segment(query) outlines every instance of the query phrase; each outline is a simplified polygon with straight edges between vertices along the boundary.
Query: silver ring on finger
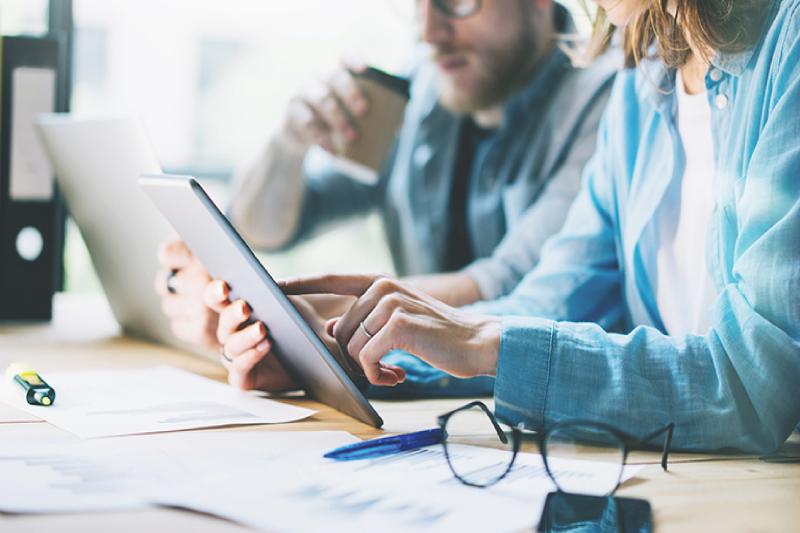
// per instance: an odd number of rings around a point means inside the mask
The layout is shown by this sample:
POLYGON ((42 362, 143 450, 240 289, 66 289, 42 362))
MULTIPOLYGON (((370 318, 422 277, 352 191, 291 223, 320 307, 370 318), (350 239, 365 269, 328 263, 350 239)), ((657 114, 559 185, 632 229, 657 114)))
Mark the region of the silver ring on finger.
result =
POLYGON ((369 332, 366 327, 363 320, 360 323, 359 327, 362 332, 368 339, 372 339, 374 335, 369 332))
POLYGON ((223 359, 228 362, 231 363, 233 362, 232 358, 228 357, 225 353, 225 351, 224 344, 223 347, 221 349, 220 354, 223 359))

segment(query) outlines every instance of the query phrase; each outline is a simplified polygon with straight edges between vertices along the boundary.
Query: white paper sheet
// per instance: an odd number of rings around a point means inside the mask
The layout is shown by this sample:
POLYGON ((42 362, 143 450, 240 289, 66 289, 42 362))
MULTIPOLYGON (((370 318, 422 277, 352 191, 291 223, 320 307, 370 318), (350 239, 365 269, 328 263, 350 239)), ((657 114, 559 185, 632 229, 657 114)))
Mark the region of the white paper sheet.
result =
POLYGON ((156 367, 144 369, 108 370, 50 373, 43 377, 56 391, 56 401, 51 407, 29 406, 14 384, 6 381, 0 389, 0 400, 34 415, 83 438, 89 438, 151 433, 230 425, 278 423, 292 422, 313 415, 314 411, 255 396, 214 381, 171 367, 156 367))
POLYGON ((277 464, 305 464, 317 461, 325 451, 358 440, 346 432, 242 432, 213 433, 175 433, 78 442, 70 445, 27 447, 14 450, 0 449, 0 511, 22 513, 79 512, 135 509, 145 507, 155 492, 173 484, 190 486, 202 491, 213 477, 230 470, 243 471, 251 487, 269 483, 269 478, 253 479, 245 472, 254 467, 262 476, 277 464))
MULTIPOLYGON (((371 461, 346 462, 322 461, 317 464, 291 465, 261 473, 253 469, 243 472, 230 472, 211 481, 201 491, 190 487, 168 487, 154 501, 209 513, 259 529, 274 531, 329 531, 341 526, 353 531, 498 531, 515 531, 526 530, 536 525, 547 493, 554 488, 547 475, 539 455, 519 454, 515 468, 508 477, 490 489, 469 488, 456 481, 446 464, 441 446, 433 446, 412 452, 371 461)), ((584 485, 588 494, 599 486, 606 466, 602 463, 563 461, 554 467, 585 479, 584 485)), ((456 451, 477 469, 490 468, 507 460, 502 451, 463 446, 456 451)), ((632 477, 640 468, 626 468, 625 479, 632 477)))
POLYGON ((13 407, 0 403, 0 424, 22 423, 43 422, 40 418, 14 407, 13 407))

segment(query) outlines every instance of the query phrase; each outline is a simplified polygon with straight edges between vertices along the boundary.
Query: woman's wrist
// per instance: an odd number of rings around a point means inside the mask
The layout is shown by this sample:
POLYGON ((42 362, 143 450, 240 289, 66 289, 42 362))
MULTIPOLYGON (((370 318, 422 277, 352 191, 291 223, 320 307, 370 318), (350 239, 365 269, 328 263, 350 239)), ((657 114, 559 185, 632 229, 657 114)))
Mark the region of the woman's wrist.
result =
POLYGON ((498 317, 482 317, 476 328, 476 352, 474 356, 475 368, 475 375, 496 376, 502 332, 502 320, 498 317))

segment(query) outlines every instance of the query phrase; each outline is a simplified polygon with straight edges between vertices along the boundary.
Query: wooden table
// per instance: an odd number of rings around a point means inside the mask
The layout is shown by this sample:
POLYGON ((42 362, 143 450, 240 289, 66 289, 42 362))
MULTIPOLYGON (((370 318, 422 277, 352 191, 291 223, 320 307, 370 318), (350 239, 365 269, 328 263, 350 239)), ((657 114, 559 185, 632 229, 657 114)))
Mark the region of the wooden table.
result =
MULTIPOLYGON (((671 459, 670 472, 664 473, 657 466, 658 454, 644 453, 633 456, 632 461, 653 465, 619 490, 619 495, 648 499, 653 507, 657 531, 800 531, 800 464, 770 464, 752 456, 675 454, 671 459)), ((0 328, 0 370, 13 361, 28 361, 45 375, 51 371, 89 367, 120 368, 143 367, 166 364, 182 368, 211 378, 224 380, 225 374, 218 362, 121 336, 102 298, 59 295, 56 301, 56 314, 53 323, 45 325, 6 325, 0 328)), ((166 509, 149 509, 138 512, 31 516, 0 515, 0 529, 3 533, 41 531, 77 532, 110 531, 117 533, 132 531, 172 531, 219 532, 244 530, 240 526, 203 515, 166 509)), ((403 432, 430 427, 438 414, 462 404, 464 400, 431 400, 408 402, 373 402, 385 421, 384 431, 403 432)), ((286 401, 318 410, 314 417, 298 423, 246 427, 248 431, 287 431, 344 430, 364 439, 383 433, 320 404, 300 398, 293 398, 286 401)), ((0 446, 36 441, 71 442, 78 438, 45 423, 0 424, 0 446)), ((788 453, 800 456, 800 439, 795 435, 783 448, 788 453)), ((207 431, 240 431, 237 427, 207 431)))

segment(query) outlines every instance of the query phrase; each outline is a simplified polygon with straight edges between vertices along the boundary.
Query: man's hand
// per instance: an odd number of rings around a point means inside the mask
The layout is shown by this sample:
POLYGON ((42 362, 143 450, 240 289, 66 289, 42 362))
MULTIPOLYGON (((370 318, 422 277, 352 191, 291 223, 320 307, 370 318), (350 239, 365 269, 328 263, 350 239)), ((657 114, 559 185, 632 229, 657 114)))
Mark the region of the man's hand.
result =
POLYGON ((208 273, 182 241, 174 240, 165 243, 161 246, 158 256, 162 268, 156 276, 155 285, 156 292, 161 296, 163 313, 169 318, 172 331, 179 339, 216 350, 220 349, 216 337, 218 314, 204 305, 203 294, 211 279, 208 273))
POLYGON ((349 62, 306 88, 302 93, 291 100, 287 112, 284 128, 295 141, 305 145, 317 144, 332 153, 341 150, 343 143, 351 143, 357 139, 359 134, 355 118, 365 115, 369 106, 368 100, 354 79, 350 71, 357 72, 363 70, 365 65, 354 62, 349 62))
POLYGON ((409 285, 383 276, 363 275, 329 275, 281 281, 280 285, 287 294, 333 294, 354 296, 359 298, 343 316, 328 327, 342 348, 361 365, 370 382, 379 385, 393 385, 401 380, 400 369, 382 364, 381 360, 390 350, 399 349, 415 355, 432 365, 457 377, 472 377, 478 375, 495 375, 502 327, 497 317, 486 317, 465 313, 436 300, 409 285))

